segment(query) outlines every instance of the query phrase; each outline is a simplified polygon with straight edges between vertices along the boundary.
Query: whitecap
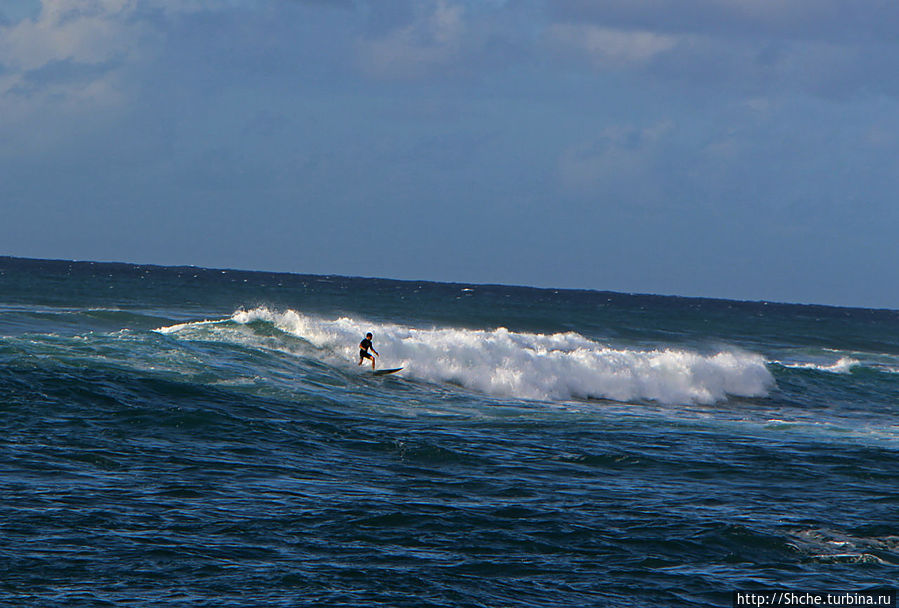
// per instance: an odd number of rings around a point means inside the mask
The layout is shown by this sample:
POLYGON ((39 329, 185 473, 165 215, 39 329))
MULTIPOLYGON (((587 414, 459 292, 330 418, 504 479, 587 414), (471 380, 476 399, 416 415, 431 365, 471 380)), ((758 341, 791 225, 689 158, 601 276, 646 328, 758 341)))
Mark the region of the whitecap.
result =
POLYGON ((384 365, 404 367, 406 376, 426 381, 452 383, 490 395, 539 400, 555 400, 596 398, 627 402, 646 402, 706 404, 722 401, 728 396, 759 397, 767 395, 774 382, 762 356, 734 349, 705 354, 674 347, 643 349, 602 344, 575 332, 547 334, 510 331, 506 328, 474 329, 447 327, 423 328, 397 324, 372 322, 347 316, 329 319, 305 314, 294 310, 279 311, 261 307, 235 312, 230 319, 242 325, 262 320, 273 324, 280 330, 303 339, 321 350, 324 357, 347 364, 356 362, 359 340, 370 330, 384 365))

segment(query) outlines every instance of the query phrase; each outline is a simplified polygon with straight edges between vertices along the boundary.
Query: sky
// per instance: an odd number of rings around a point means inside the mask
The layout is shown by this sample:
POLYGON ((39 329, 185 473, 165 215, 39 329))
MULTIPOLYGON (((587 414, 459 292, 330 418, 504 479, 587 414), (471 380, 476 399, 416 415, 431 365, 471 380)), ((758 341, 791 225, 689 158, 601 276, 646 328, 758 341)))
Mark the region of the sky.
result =
POLYGON ((899 2, 884 0, 4 0, 0 5, 0 255, 602 290, 899 309, 899 2))

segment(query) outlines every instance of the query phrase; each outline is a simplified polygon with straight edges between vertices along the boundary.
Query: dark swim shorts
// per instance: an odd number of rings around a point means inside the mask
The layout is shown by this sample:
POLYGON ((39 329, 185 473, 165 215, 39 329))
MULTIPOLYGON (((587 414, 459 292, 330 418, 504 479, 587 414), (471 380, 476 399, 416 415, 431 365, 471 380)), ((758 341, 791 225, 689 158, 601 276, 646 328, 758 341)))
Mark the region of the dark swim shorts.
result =
POLYGON ((367 352, 367 351, 360 349, 360 358, 365 358, 372 359, 372 355, 367 352))

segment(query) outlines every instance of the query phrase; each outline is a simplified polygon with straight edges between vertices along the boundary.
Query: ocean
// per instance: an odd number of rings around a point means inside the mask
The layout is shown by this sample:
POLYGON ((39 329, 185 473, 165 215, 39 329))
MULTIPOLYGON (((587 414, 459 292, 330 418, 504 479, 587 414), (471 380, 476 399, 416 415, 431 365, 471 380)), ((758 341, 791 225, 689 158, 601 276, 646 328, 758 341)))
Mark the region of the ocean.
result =
POLYGON ((899 579, 899 312, 612 293, 118 264, 0 258, 0 604, 7 606, 130 606, 653 607, 732 606, 736 590, 853 591, 896 586, 899 579), (358 343, 370 330, 381 368, 404 367, 398 374, 373 377, 369 364, 358 366, 358 343))

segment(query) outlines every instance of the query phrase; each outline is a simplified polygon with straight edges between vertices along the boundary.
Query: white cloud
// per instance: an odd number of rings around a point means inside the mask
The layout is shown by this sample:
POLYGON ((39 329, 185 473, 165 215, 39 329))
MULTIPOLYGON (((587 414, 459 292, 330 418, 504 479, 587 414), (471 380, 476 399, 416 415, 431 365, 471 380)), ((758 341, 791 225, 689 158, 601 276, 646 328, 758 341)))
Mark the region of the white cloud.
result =
POLYGON ((750 96, 764 96, 782 92, 810 94, 831 99, 873 93, 899 96, 897 37, 899 31, 899 2, 848 3, 843 0, 608 0, 554 0, 546 5, 551 24, 546 29, 554 47, 589 60, 595 69, 617 69, 652 78, 655 83, 665 79, 693 86, 716 86, 750 96))
POLYGON ((75 140, 82 134, 106 129, 131 99, 128 67, 140 49, 144 39, 138 26, 130 19, 135 8, 135 0, 43 0, 39 14, 0 28, 0 157, 11 158, 29 157, 58 149, 75 140))
POLYGON ((677 36, 653 33, 649 31, 612 29, 588 24, 556 24, 549 27, 548 34, 554 45, 584 53, 597 68, 620 68, 645 64, 657 56, 673 49, 680 42, 677 36))
POLYGON ((134 9, 134 0, 44 0, 40 14, 35 20, 27 19, 14 25, 0 29, 0 61, 9 69, 16 71, 33 70, 54 61, 70 61, 80 63, 101 63, 128 51, 132 37, 121 19, 134 9))
POLYGON ((443 66, 458 58, 464 49, 464 43, 468 30, 464 17, 464 7, 444 0, 438 0, 420 8, 411 24, 398 27, 381 37, 364 40, 360 46, 362 66, 371 76, 393 78, 409 78, 424 75, 436 67, 443 66))
POLYGON ((119 107, 127 98, 125 80, 122 76, 122 66, 135 57, 142 39, 141 32, 131 19, 136 7, 136 0, 43 0, 40 11, 36 16, 0 28, 0 65, 3 69, 0 79, 0 132, 9 140, 16 132, 22 140, 18 145, 38 146, 61 126, 51 127, 52 121, 63 121, 66 117, 87 116, 119 107))

